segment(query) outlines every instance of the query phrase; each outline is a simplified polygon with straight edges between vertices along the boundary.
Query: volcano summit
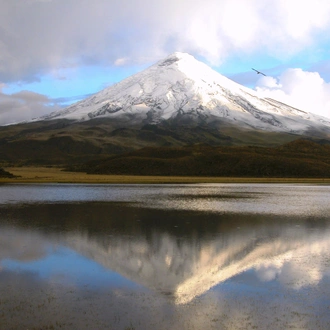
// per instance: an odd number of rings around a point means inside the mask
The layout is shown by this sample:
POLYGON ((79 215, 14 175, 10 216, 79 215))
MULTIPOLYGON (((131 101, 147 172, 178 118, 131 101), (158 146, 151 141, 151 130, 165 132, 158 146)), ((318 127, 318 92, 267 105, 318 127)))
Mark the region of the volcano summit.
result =
POLYGON ((272 99, 266 98, 260 98, 256 92, 240 85, 223 76, 188 54, 176 52, 143 71, 132 76, 96 94, 61 111, 55 112, 42 118, 43 120, 58 119, 68 119, 80 121, 84 121, 96 118, 110 118, 124 126, 152 124, 156 125, 165 123, 187 125, 224 125, 228 124, 245 128, 279 132, 287 132, 299 134, 316 131, 323 132, 330 132, 330 120, 292 107, 272 99))
MULTIPOLYGON (((185 152, 192 155, 202 153, 196 149, 200 145, 216 147, 221 146, 242 146, 275 147, 300 138, 315 138, 328 145, 330 134, 330 120, 292 107, 272 99, 259 97, 257 92, 236 83, 216 72, 190 55, 182 53, 174 53, 143 71, 105 89, 88 98, 61 110, 28 122, 0 127, 0 153, 3 164, 20 164, 55 165, 80 164, 92 160, 100 160, 146 147, 154 147, 160 150, 149 150, 145 168, 147 173, 152 173, 151 168, 155 161, 150 161, 155 154, 163 155, 168 152, 163 147, 183 148, 188 145, 194 147, 185 152)), ((125 163, 119 163, 118 168, 144 167, 135 159, 143 157, 139 154, 134 156, 129 166, 125 163)), ((235 155, 235 159, 242 157, 242 151, 232 150, 227 152, 235 155)), ((183 151, 179 149, 173 153, 181 156, 183 151)), ((211 154, 219 152, 207 150, 202 151, 211 154)), ((214 170, 211 175, 218 175, 218 170, 214 170)), ((197 169, 205 162, 201 159, 197 169)), ((212 173, 208 170, 205 175, 212 173)), ((246 159, 241 159, 244 164, 246 159)))

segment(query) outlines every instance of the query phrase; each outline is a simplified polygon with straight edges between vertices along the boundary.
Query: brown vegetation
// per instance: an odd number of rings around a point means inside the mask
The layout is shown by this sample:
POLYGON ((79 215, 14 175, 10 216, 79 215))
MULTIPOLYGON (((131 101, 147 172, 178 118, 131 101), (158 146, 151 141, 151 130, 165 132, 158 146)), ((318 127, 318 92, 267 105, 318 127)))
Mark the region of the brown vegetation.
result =
POLYGON ((11 173, 7 171, 2 168, 0 168, 0 178, 14 178, 15 176, 11 173))
POLYGON ((0 177, 0 183, 94 183, 135 184, 142 183, 146 184, 193 183, 297 183, 330 184, 330 178, 273 178, 224 177, 170 176, 158 176, 118 175, 94 174, 88 174, 81 172, 71 172, 63 171, 59 168, 49 167, 10 167, 12 168, 5 168, 16 176, 14 177, 0 177))
POLYGON ((156 148, 150 147, 124 154, 113 156, 101 161, 92 161, 82 165, 68 168, 96 174, 131 175, 195 176, 222 177, 284 177, 325 178, 330 177, 330 145, 317 143, 309 140, 297 140, 276 148, 254 147, 214 147, 206 145, 197 145, 181 147, 156 148))
POLYGON ((0 127, 0 167, 21 166, 49 166, 66 167, 67 170, 84 172, 92 174, 150 176, 220 177, 303 178, 323 178, 330 177, 330 149, 328 140, 296 140, 300 137, 293 134, 269 132, 254 130, 247 130, 227 124, 206 126, 201 125, 193 127, 185 126, 173 126, 166 124, 123 127, 113 121, 102 118, 83 122, 63 120, 36 122, 0 127))
POLYGON ((129 126, 129 128, 117 127, 113 120, 101 119, 103 120, 92 120, 85 122, 74 122, 66 120, 36 122, 0 127, 0 166, 11 165, 17 166, 36 165, 41 166, 54 165, 78 164, 91 160, 102 159, 109 156, 121 154, 147 147, 180 147, 191 144, 202 143, 214 146, 245 145, 274 146, 297 139, 296 135, 252 130, 242 130, 236 127, 226 126, 213 127, 195 126, 191 127, 162 125, 147 125, 140 127, 129 126))

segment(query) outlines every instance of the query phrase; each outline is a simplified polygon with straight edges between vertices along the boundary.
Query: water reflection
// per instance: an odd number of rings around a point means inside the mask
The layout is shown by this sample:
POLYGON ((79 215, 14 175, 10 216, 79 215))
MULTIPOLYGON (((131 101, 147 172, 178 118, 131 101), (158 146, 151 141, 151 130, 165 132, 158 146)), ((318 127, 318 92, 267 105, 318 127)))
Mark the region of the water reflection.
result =
POLYGON ((18 185, 0 185, 0 205, 30 203, 51 203, 92 202, 96 201, 111 202, 126 202, 137 203, 149 208, 215 212, 263 213, 265 214, 314 216, 323 215, 330 212, 330 186, 270 184, 202 184, 190 185, 184 184, 168 185, 112 185, 96 184, 92 185, 76 184, 52 184, 18 185))
POLYGON ((324 259, 330 249, 329 230, 311 233, 307 228, 301 228, 295 232, 285 226, 277 228, 254 228, 254 230, 235 230, 224 233, 211 239, 204 237, 191 237, 179 238, 163 232, 152 232, 150 236, 143 235, 130 237, 118 235, 110 238, 91 237, 87 235, 67 236, 67 245, 71 247, 76 251, 109 269, 113 270, 134 281, 163 294, 172 295, 176 304, 184 304, 205 293, 213 287, 247 270, 254 269, 260 279, 269 281, 275 278, 296 288, 317 283, 322 280, 327 268, 324 262, 329 255, 324 259), (301 264, 302 258, 306 260, 301 264))
MULTIPOLYGON (((325 328, 330 324, 330 223, 326 214, 320 210, 297 215, 295 211, 286 215, 260 212, 207 212, 185 207, 146 207, 144 201, 133 205, 130 198, 129 203, 105 202, 62 203, 11 203, 0 207, 0 320, 9 328, 17 328, 21 325, 35 327, 54 325, 54 319, 63 328, 113 328, 124 329, 130 327, 137 329, 250 328, 283 328, 294 327, 310 329, 325 328), (34 321, 27 316, 21 317, 22 313, 26 315, 34 315, 34 321)), ((256 203, 265 197, 261 194, 247 196, 238 193, 236 187, 231 197, 244 203, 255 203, 255 209, 263 207, 256 203)), ((212 192, 204 192, 198 202, 223 203, 229 196, 212 192)), ((189 193, 193 201, 192 191, 184 195, 176 191, 177 196, 167 195, 167 200, 172 202, 171 206, 186 203, 189 193)))

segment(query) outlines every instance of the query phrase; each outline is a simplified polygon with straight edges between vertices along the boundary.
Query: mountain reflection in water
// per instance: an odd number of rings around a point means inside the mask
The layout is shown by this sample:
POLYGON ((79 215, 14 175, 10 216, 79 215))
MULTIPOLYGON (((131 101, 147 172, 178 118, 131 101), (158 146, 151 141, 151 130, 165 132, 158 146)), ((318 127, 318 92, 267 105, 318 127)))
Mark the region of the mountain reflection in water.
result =
MULTIPOLYGON (((205 309, 204 297, 217 304, 212 320, 221 320, 221 313, 216 317, 216 310, 226 302, 238 310, 237 299, 247 299, 256 292, 259 296, 257 305, 261 312, 265 302, 283 304, 283 309, 275 311, 271 319, 255 316, 254 324, 264 327, 285 313, 287 295, 307 293, 306 306, 295 307, 300 319, 303 328, 308 328, 311 323, 321 328, 330 323, 328 310, 330 303, 330 224, 326 215, 290 215, 236 212, 205 212, 196 210, 158 209, 135 204, 115 202, 62 203, 51 204, 25 204, 3 205, 0 209, 0 303, 11 301, 12 291, 7 291, 8 287, 18 286, 22 292, 15 292, 15 299, 25 301, 24 291, 28 293, 33 281, 43 281, 59 288, 67 287, 71 290, 82 290, 86 287, 97 291, 99 296, 111 292, 111 299, 115 302, 127 291, 132 299, 141 291, 145 297, 152 297, 158 301, 157 306, 168 306, 162 317, 175 307, 182 312, 179 306, 192 306, 199 301, 201 310, 205 309), (317 318, 319 323, 315 323, 313 312, 308 318, 301 317, 312 304, 313 309, 317 308, 317 318)), ((161 319, 155 320, 156 328, 199 328, 199 322, 192 324, 194 316, 189 314, 192 319, 186 324, 162 324, 161 319)), ((153 328, 150 324, 132 325, 136 328, 153 328)), ((65 302, 67 291, 58 298, 65 302)), ((124 321, 118 321, 119 328, 124 328, 124 321)), ((110 298, 104 295, 102 305, 110 298)), ((214 326, 218 327, 218 321, 212 321, 214 326)))

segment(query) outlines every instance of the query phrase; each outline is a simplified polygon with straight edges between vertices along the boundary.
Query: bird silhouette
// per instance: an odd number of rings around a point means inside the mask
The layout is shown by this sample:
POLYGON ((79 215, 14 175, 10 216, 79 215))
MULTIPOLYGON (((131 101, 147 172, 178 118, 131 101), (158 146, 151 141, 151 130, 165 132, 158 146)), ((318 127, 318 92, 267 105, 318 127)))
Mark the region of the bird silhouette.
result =
POLYGON ((251 69, 257 72, 257 74, 261 74, 265 76, 267 75, 253 68, 251 69))

